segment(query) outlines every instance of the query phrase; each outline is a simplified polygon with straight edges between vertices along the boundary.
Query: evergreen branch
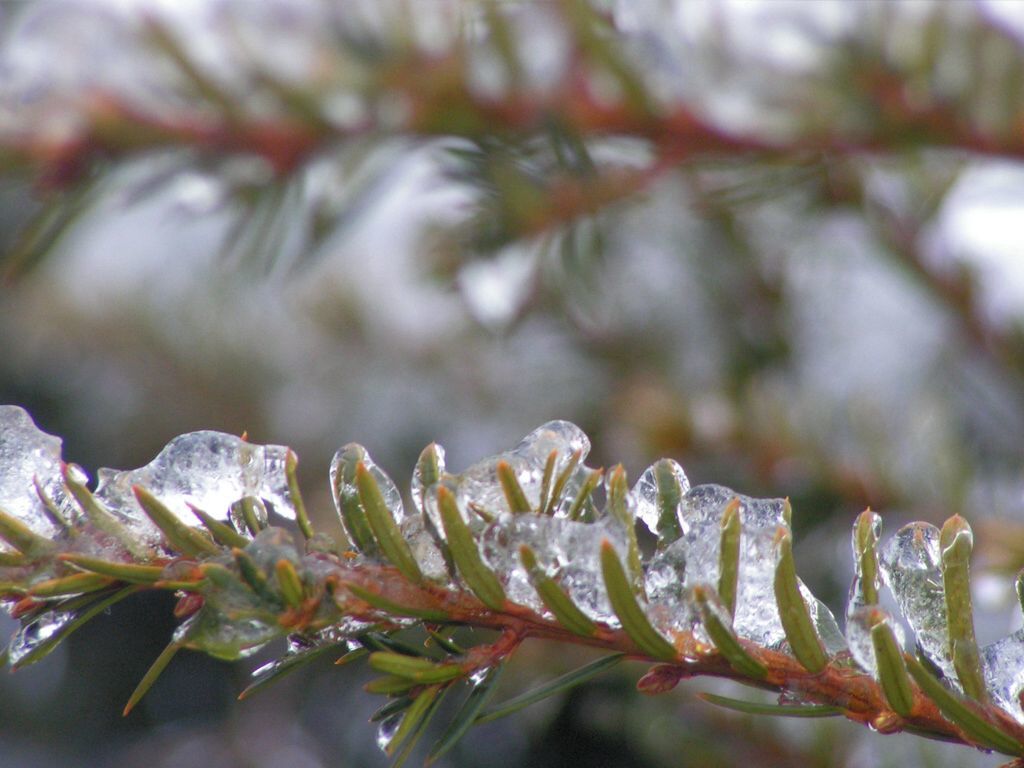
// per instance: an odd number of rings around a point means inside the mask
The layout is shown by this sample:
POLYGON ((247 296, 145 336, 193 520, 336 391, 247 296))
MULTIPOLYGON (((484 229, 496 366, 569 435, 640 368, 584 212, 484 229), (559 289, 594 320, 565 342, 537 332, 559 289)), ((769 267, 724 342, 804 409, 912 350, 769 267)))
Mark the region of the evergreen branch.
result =
MULTIPOLYGON (((846 631, 851 651, 837 650, 824 640, 823 610, 795 576, 786 502, 755 502, 723 488, 654 482, 656 466, 641 478, 656 495, 623 491, 624 472, 613 471, 608 506, 583 523, 568 512, 595 473, 583 464, 585 436, 567 422, 551 422, 525 438, 515 450, 484 460, 457 477, 434 471, 421 515, 407 518, 389 480, 361 448, 343 451, 382 549, 373 554, 338 553, 303 545, 285 529, 252 525, 210 499, 191 496, 194 477, 177 489, 158 474, 149 474, 161 497, 135 483, 139 471, 110 475, 96 492, 74 479, 77 495, 120 522, 115 537, 107 519, 63 509, 37 489, 63 482, 70 500, 69 474, 56 469, 54 478, 27 476, 17 458, 55 450, 41 432, 23 429, 28 417, 20 408, 0 406, 0 424, 23 427, 0 431, 1 455, 16 457, 3 471, 20 483, 33 506, 0 534, 34 552, 0 560, 0 590, 23 625, 7 654, 13 667, 38 661, 73 630, 124 596, 145 589, 179 588, 186 593, 175 612, 184 621, 125 706, 130 711, 182 647, 230 659, 284 634, 293 637, 293 651, 256 675, 256 689, 331 649, 348 650, 342 661, 368 654, 369 666, 382 673, 366 690, 390 697, 379 717, 387 753, 406 760, 446 691, 468 685, 471 694, 432 754, 445 752, 468 728, 579 682, 623 657, 654 665, 637 685, 644 693, 663 693, 684 678, 709 675, 779 692, 787 699, 783 708, 719 699, 713 701, 745 712, 802 716, 839 714, 885 733, 903 731, 1024 756, 1024 714, 1015 711, 1000 683, 999 656, 986 655, 989 675, 981 679, 969 615, 957 615, 946 631, 951 641, 939 649, 922 640, 923 652, 942 654, 935 664, 954 663, 966 694, 951 690, 914 658, 902 657, 885 614, 870 605, 862 634, 852 619, 846 631), (523 642, 534 639, 589 646, 613 655, 481 715, 496 674, 523 642), (679 536, 638 566, 641 589, 622 562, 640 498, 656 521, 676 509, 679 536), (232 524, 245 546, 234 546, 195 527, 192 508, 207 508, 203 523, 232 524), (464 647, 442 629, 465 626, 498 631, 496 642, 464 647), (667 593, 651 573, 678 556, 686 590, 667 593), (711 544, 709 567, 723 568, 732 605, 723 604, 705 581, 715 576, 697 565, 711 544), (517 511, 484 523, 469 510, 475 503, 486 509, 506 495, 517 511), (434 640, 428 647, 406 643, 396 634, 412 620, 434 640), (68 520, 43 550, 34 545, 39 526, 53 526, 53 514, 68 520), (448 575, 438 544, 446 543, 465 585, 448 575), (548 498, 559 461, 570 470, 555 499, 548 498), (154 523, 164 539, 154 545, 154 523), (119 497, 111 488, 131 488, 119 497)), ((899 533, 877 558, 877 535, 869 512, 855 526, 862 578, 879 564, 912 625, 920 624, 919 599, 906 601, 905 563, 927 550, 931 528, 921 525, 899 533)), ((926 588, 947 590, 950 608, 970 613, 966 579, 970 532, 962 518, 952 518, 942 533, 942 555, 934 558, 943 576, 926 588)), ((279 448, 278 472, 238 491, 242 498, 282 503, 273 493, 295 494, 286 474, 288 449, 279 448)), ((209 444, 211 432, 176 438, 175 460, 196 467, 189 453, 209 444)), ((10 509, 26 510, 22 498, 4 498, 10 509)), ((878 594, 859 585, 853 592, 858 600, 878 594)), ((243 451, 271 450, 241 442, 243 451)))

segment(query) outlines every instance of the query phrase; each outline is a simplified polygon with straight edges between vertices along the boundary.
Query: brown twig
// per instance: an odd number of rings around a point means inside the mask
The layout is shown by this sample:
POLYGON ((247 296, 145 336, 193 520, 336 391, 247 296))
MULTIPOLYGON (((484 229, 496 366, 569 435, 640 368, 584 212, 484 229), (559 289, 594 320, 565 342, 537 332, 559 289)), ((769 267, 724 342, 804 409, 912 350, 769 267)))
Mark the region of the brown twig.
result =
MULTIPOLYGON (((580 636, 522 606, 507 603, 503 612, 491 611, 469 592, 432 585, 420 586, 409 583, 392 567, 364 562, 357 565, 334 561, 338 567, 335 578, 343 595, 345 583, 353 583, 392 602, 422 610, 446 612, 451 622, 501 631, 501 639, 482 651, 486 659, 472 659, 473 663, 507 657, 526 639, 539 639, 598 648, 655 664, 638 686, 643 693, 662 693, 683 679, 706 676, 727 679, 783 693, 792 693, 806 701, 840 708, 844 716, 888 735, 908 730, 984 749, 954 724, 944 718, 933 701, 915 686, 912 714, 904 719, 891 710, 878 683, 870 676, 849 665, 844 656, 837 657, 819 674, 810 673, 788 654, 741 640, 743 646, 769 670, 765 680, 753 680, 733 669, 725 658, 713 648, 700 643, 689 633, 677 633, 674 643, 680 655, 674 662, 660 663, 644 654, 624 631, 603 626, 591 637, 580 636)), ((1006 733, 1024 741, 1024 728, 998 707, 977 705, 975 710, 1006 733)), ((337 597, 347 615, 370 621, 380 621, 380 611, 359 601, 337 597)))

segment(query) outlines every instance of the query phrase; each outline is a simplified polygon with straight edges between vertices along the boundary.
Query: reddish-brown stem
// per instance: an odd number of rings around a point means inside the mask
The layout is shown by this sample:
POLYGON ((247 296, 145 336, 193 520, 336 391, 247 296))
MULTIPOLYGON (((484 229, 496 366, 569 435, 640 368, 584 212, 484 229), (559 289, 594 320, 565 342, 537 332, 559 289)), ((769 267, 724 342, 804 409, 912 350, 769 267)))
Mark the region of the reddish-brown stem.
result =
MULTIPOLYGON (((915 687, 913 712, 905 719, 892 712, 876 680, 852 666, 847 658, 839 657, 818 674, 811 674, 788 654, 742 641, 749 652, 769 670, 767 678, 758 682, 735 671, 715 649, 699 644, 690 633, 681 633, 674 640, 680 655, 676 661, 657 665, 664 686, 640 686, 646 692, 668 690, 670 681, 703 676, 723 678, 780 692, 790 692, 807 701, 841 708, 847 718, 888 734, 909 729, 972 746, 980 746, 956 726, 944 718, 934 702, 915 687)), ((498 630, 503 636, 468 660, 476 667, 509 656, 522 641, 531 638, 594 647, 625 654, 632 659, 657 663, 642 652, 624 631, 603 626, 592 636, 579 636, 523 606, 507 603, 502 612, 492 612, 467 591, 431 585, 419 586, 409 583, 392 567, 369 563, 349 564, 338 562, 336 599, 345 614, 368 620, 380 620, 381 611, 345 594, 344 583, 353 583, 392 602, 417 609, 444 612, 452 623, 498 630)), ((1018 740, 1024 740, 1024 728, 1001 710, 991 706, 977 709, 981 715, 1018 740)))

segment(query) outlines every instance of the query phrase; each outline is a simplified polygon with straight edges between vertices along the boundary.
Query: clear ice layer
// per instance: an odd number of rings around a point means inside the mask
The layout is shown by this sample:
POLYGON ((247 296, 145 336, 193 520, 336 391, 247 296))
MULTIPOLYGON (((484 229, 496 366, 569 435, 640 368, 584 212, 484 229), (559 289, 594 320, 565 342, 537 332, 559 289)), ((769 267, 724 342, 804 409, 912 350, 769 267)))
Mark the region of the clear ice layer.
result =
MULTIPOLYGON (((0 509, 19 520, 39 535, 51 538, 59 533, 57 524, 47 514, 46 508, 36 489, 36 482, 66 520, 73 521, 78 517, 78 509, 65 491, 61 472, 62 460, 62 440, 39 430, 25 410, 17 406, 3 405, 0 409, 0 509)), ((0 550, 8 551, 11 547, 0 541, 0 550)))
MULTIPOLYGON (((785 642, 785 633, 780 620, 774 592, 774 578, 779 555, 775 542, 779 528, 787 528, 784 500, 778 499, 752 499, 718 485, 701 485, 691 489, 684 495, 682 505, 683 536, 650 559, 645 570, 645 582, 652 619, 665 625, 664 614, 669 606, 687 606, 689 590, 696 585, 705 584, 717 589, 720 576, 721 522, 724 509, 734 497, 740 499, 739 512, 742 529, 735 614, 732 620, 734 631, 740 636, 767 647, 778 648, 785 642)), ((801 591, 826 650, 833 655, 846 646, 832 613, 801 584, 801 591)), ((686 628, 690 623, 689 608, 681 607, 676 618, 669 613, 667 626, 674 629, 686 628)))
POLYGON ((601 568, 600 553, 602 541, 610 541, 624 562, 626 553, 626 538, 616 529, 598 523, 588 524, 537 515, 514 515, 507 513, 486 528, 480 540, 480 548, 483 559, 502 581, 509 600, 543 613, 544 608, 521 562, 519 549, 524 543, 532 548, 541 569, 561 586, 576 605, 593 620, 617 626, 618 621, 608 601, 601 568))
POLYGON ((637 516, 651 532, 661 540, 664 538, 663 525, 661 519, 661 504, 657 479, 658 465, 663 463, 677 484, 680 492, 680 500, 675 506, 675 517, 679 532, 686 533, 686 526, 682 513, 682 502, 690 488, 688 479, 683 469, 676 461, 668 459, 648 467, 637 482, 632 491, 637 516))
POLYGON ((785 639, 774 595, 774 576, 778 559, 775 537, 780 526, 785 526, 782 500, 754 500, 717 485, 701 485, 693 488, 684 495, 683 518, 686 528, 684 536, 665 550, 665 555, 679 557, 685 555, 686 585, 708 584, 717 590, 720 573, 721 518, 727 504, 736 497, 740 500, 739 513, 742 530, 735 614, 732 622, 734 630, 740 636, 769 647, 778 647, 785 639))
MULTIPOLYGON (((443 557, 433 537, 427 529, 422 515, 417 511, 407 513, 400 493, 395 483, 373 460, 364 447, 353 443, 338 450, 333 458, 330 471, 331 486, 337 511, 343 521, 342 504, 358 499, 359 493, 356 483, 347 481, 346 476, 355 474, 345 472, 344 467, 348 462, 359 461, 373 477, 377 484, 385 504, 399 528, 414 557, 425 576, 434 580, 447 581, 448 575, 443 557)), ((418 500, 422 504, 422 494, 418 500)))
POLYGON ((685 541, 677 540, 667 548, 655 554, 645 565, 645 590, 647 597, 646 612, 654 627, 669 638, 676 632, 694 631, 698 623, 698 613, 692 600, 692 584, 686 581, 687 558, 685 541))
POLYGON ((95 496, 135 531, 153 537, 155 529, 135 499, 132 489, 136 484, 148 490, 187 525, 196 526, 198 521, 189 506, 195 506, 219 520, 230 521, 230 504, 246 496, 255 497, 270 505, 276 513, 288 519, 295 519, 295 512, 289 494, 285 469, 287 450, 284 446, 252 444, 234 435, 211 431, 201 431, 182 435, 171 440, 152 462, 138 469, 123 471, 100 468, 95 496))
POLYGON ((1020 723, 1024 723, 1024 711, 1021 707, 1020 696, 1024 687, 1024 628, 980 650, 986 687, 994 703, 1004 710, 1020 723))
POLYGON ((902 648, 904 643, 903 629, 898 623, 893 621, 891 616, 875 607, 868 606, 859 608, 848 613, 846 628, 846 639, 849 650, 856 663, 877 680, 878 676, 878 669, 871 631, 874 624, 879 618, 892 628, 898 645, 902 648))
MULTIPOLYGON (((861 567, 861 560, 857 544, 857 527, 855 523, 853 530, 853 560, 855 572, 847 606, 847 620, 853 612, 862 608, 869 604, 864 594, 864 578, 861 567)), ((882 524, 881 517, 875 513, 871 513, 872 538, 876 543, 880 537, 882 524)), ((882 589, 881 573, 876 573, 872 585, 876 594, 882 589)))
MULTIPOLYGON (((422 467, 417 465, 413 473, 410 492, 414 508, 421 514, 426 514, 425 497, 431 483, 426 482, 423 476, 422 467)), ((435 443, 426 450, 432 448, 436 460, 438 477, 444 476, 446 465, 446 453, 443 447, 435 443)))
POLYGON ((212 609, 205 605, 200 611, 178 627, 173 636, 174 641, 192 649, 202 651, 216 658, 230 661, 250 656, 282 633, 278 623, 253 616, 235 616, 212 609))
MULTIPOLYGON (((470 504, 477 506, 484 514, 494 517, 510 511, 497 472, 497 464, 503 460, 510 465, 532 508, 536 509, 540 504, 545 466, 552 452, 556 455, 553 477, 557 476, 568 467, 575 453, 579 453, 580 473, 583 462, 590 450, 590 441, 580 428, 568 421, 551 421, 530 433, 512 450, 485 459, 471 466, 459 476, 458 493, 461 508, 470 504)), ((560 506, 558 511, 564 512, 569 507, 567 503, 560 506)))
POLYGON ((409 546, 413 556, 424 576, 434 581, 448 583, 449 576, 444 558, 433 535, 426 527, 424 518, 417 516, 411 516, 402 522, 400 528, 403 538, 409 546))
POLYGON ((359 494, 354 478, 354 469, 349 472, 353 480, 349 482, 342 467, 350 462, 361 462, 377 483, 384 501, 395 520, 399 525, 406 519, 406 515, 401 495, 392 479, 378 467, 364 447, 352 442, 338 450, 332 460, 330 471, 331 486, 336 505, 340 511, 342 500, 357 499, 359 494))
POLYGON ((808 587, 798 577, 798 585, 802 596, 809 609, 811 620, 828 656, 832 657, 843 651, 847 650, 847 643, 844 635, 834 615, 825 603, 816 598, 808 587))
POLYGON ((881 551, 880 564, 884 579, 892 593, 901 612, 914 632, 918 646, 925 655, 940 668, 951 683, 958 686, 957 678, 949 653, 949 637, 939 544, 940 532, 936 526, 922 522, 914 522, 903 527, 889 540, 881 551))

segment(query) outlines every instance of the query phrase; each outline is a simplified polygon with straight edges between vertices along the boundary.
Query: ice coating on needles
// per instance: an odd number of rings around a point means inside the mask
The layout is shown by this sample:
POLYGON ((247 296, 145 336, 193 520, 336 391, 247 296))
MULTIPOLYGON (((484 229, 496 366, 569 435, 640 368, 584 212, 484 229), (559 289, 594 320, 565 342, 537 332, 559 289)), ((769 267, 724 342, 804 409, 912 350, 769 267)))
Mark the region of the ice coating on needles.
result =
POLYGON ((880 554, 880 566, 885 580, 895 598, 901 612, 909 624, 923 653, 942 670, 945 676, 955 685, 959 685, 949 652, 949 632, 941 567, 940 532, 936 526, 922 522, 914 522, 903 527, 886 544, 880 554))
POLYGON ((996 704, 1007 712, 1020 723, 1024 723, 1024 709, 1022 709, 1020 696, 1024 689, 1024 629, 1017 631, 1006 637, 981 649, 981 657, 986 688, 996 704))
POLYGON ((229 434, 211 431, 200 431, 182 435, 171 440, 150 463, 138 469, 123 471, 100 469, 95 497, 124 520, 130 527, 152 537, 156 532, 135 498, 131 488, 136 485, 144 487, 188 525, 195 527, 197 520, 189 505, 196 507, 224 522, 230 519, 230 504, 246 496, 252 496, 272 505, 275 512, 288 519, 295 519, 295 513, 289 494, 285 469, 288 448, 276 445, 258 445, 229 434))
MULTIPOLYGON (((46 513, 46 508, 36 489, 36 483, 68 521, 77 517, 77 508, 65 490, 61 473, 62 457, 62 443, 61 439, 41 431, 23 408, 4 404, 0 409, 0 498, 0 509, 27 525, 35 533, 50 539, 58 533, 58 526, 46 513)), ((8 551, 10 547, 0 541, 0 551, 8 551)))
MULTIPOLYGON (((458 496, 461 506, 472 504, 487 515, 494 516, 510 511, 497 472, 498 463, 503 460, 510 465, 531 506, 536 510, 541 500, 545 470, 549 458, 554 452, 555 458, 553 476, 557 477, 573 460, 574 455, 578 454, 578 472, 591 447, 589 439, 579 427, 567 421, 550 421, 526 435, 514 449, 485 459, 471 466, 459 476, 458 496)), ((564 504, 555 510, 556 515, 567 510, 568 504, 564 504)))
POLYGON ((384 503, 398 526, 403 538, 410 548, 414 558, 426 577, 436 580, 447 580, 447 573, 443 557, 433 538, 426 528, 424 517, 416 510, 407 514, 400 493, 395 483, 373 460, 363 446, 353 443, 338 449, 332 461, 330 471, 331 487, 337 512, 344 525, 343 505, 358 500, 359 493, 351 467, 346 467, 352 462, 361 463, 374 479, 381 493, 384 503))
MULTIPOLYGON (((421 514, 427 514, 426 507, 426 494, 431 484, 425 480, 422 466, 418 464, 414 470, 411 483, 410 493, 414 508, 421 514)), ((446 464, 446 453, 444 447, 436 443, 432 443, 427 449, 432 452, 436 465, 438 476, 444 475, 446 464)))
POLYGON ((62 439, 40 431, 25 410, 16 406, 0 406, 0 466, 4 467, 0 475, 0 508, 42 535, 50 535, 56 532, 56 525, 43 513, 44 505, 35 490, 35 481, 49 494, 61 485, 62 439))
MULTIPOLYGON (((685 589, 704 583, 717 588, 720 571, 721 521, 725 508, 734 498, 739 500, 738 510, 742 526, 736 606, 732 624, 738 635, 767 647, 778 648, 785 640, 785 632, 782 626, 774 593, 774 580, 778 559, 776 536, 780 528, 788 529, 784 501, 780 499, 752 499, 719 485, 701 485, 690 489, 683 497, 681 512, 684 535, 648 561, 645 578, 648 597, 651 606, 672 606, 685 604, 685 589)), ((801 592, 810 609, 811 616, 828 652, 834 654, 846 645, 830 611, 801 584, 801 592)), ((690 616, 680 615, 677 620, 670 615, 670 628, 680 629, 690 625, 690 616)), ((651 611, 655 617, 666 612, 651 611)))
POLYGON ((874 626, 879 623, 885 623, 892 629, 898 645, 902 648, 904 640, 902 627, 887 613, 873 606, 864 606, 848 612, 845 636, 850 652, 857 664, 868 672, 877 680, 879 676, 874 644, 871 633, 874 626))
POLYGON ((600 556, 602 541, 611 541, 621 559, 625 559, 627 548, 625 537, 617 527, 596 523, 589 524, 545 516, 505 513, 486 528, 480 540, 480 551, 485 561, 503 582, 508 599, 539 612, 544 612, 543 604, 532 585, 520 558, 519 547, 526 544, 534 551, 539 566, 547 576, 555 580, 582 611, 594 620, 617 626, 618 620, 608 600, 601 569, 600 556))
POLYGON ((674 481, 680 495, 679 501, 675 503, 675 521, 681 533, 686 533, 686 522, 682 514, 682 503, 686 493, 690 490, 690 483, 682 467, 675 460, 668 459, 648 467, 637 482, 632 491, 635 503, 637 517, 644 523, 651 533, 662 538, 661 499, 658 481, 659 465, 663 465, 674 481))
MULTIPOLYGON (((868 605, 868 600, 865 596, 865 579, 862 569, 860 554, 857 538, 858 534, 858 527, 855 522, 853 536, 853 560, 855 572, 854 580, 852 584, 846 611, 848 617, 854 612, 868 605)), ((871 512, 870 517, 870 536, 872 541, 868 546, 872 546, 879 541, 882 525, 881 515, 871 512)), ((879 573, 875 573, 871 585, 876 596, 882 585, 879 573)))

